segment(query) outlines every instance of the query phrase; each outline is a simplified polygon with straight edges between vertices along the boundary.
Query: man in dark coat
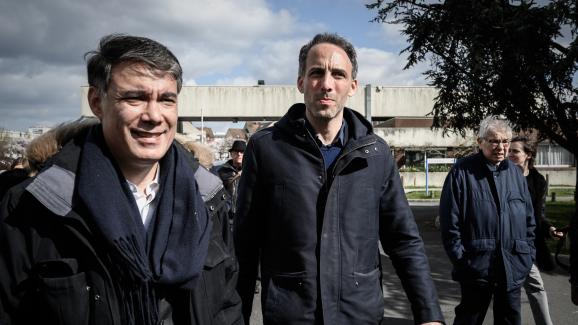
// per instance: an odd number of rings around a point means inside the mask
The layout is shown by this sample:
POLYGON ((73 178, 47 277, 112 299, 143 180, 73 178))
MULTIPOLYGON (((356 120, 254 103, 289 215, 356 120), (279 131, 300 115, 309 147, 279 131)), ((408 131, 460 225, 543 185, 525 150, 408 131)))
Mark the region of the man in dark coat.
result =
POLYGON ((89 106, 101 122, 87 129, 65 145, 36 177, 10 190, 3 201, 0 219, 0 324, 158 324, 162 321, 158 306, 164 301, 171 304, 174 324, 191 324, 194 317, 191 311, 191 292, 204 265, 210 236, 211 225, 195 180, 194 169, 198 165, 190 154, 174 142, 177 119, 177 97, 182 85, 182 70, 177 59, 165 46, 147 38, 121 35, 110 35, 101 39, 99 50, 88 53, 89 106))
POLYGON ((204 167, 199 165, 195 172, 195 177, 199 187, 200 193, 207 208, 209 217, 212 222, 210 241, 203 271, 192 293, 192 308, 194 321, 190 325, 243 325, 243 320, 241 312, 241 301, 236 289, 238 273, 238 265, 234 252, 230 205, 230 198, 220 179, 204 167))
POLYGON ((481 122, 477 141, 481 152, 462 159, 452 168, 445 181, 440 200, 440 221, 444 247, 453 265, 452 279, 459 282, 461 287, 461 303, 455 308, 456 316, 453 324, 482 324, 490 302, 494 298, 493 312, 495 324, 521 324, 520 303, 520 290, 533 264, 535 253, 534 243, 535 233, 535 221, 532 202, 525 178, 520 168, 506 158, 512 135, 512 131, 506 122, 494 116, 489 116, 481 122))
POLYGON ((263 317, 265 324, 380 324, 385 307, 381 283, 379 241, 395 267, 411 303, 415 323, 439 324, 443 319, 420 235, 404 193, 393 157, 387 144, 373 133, 371 124, 359 114, 345 107, 346 100, 356 92, 357 63, 355 50, 348 41, 334 34, 320 34, 302 48, 299 57, 298 89, 304 96, 305 104, 294 104, 278 123, 251 136, 245 152, 235 224, 235 244, 240 267, 238 289, 241 296, 246 324, 250 317, 257 269, 260 261, 263 317))

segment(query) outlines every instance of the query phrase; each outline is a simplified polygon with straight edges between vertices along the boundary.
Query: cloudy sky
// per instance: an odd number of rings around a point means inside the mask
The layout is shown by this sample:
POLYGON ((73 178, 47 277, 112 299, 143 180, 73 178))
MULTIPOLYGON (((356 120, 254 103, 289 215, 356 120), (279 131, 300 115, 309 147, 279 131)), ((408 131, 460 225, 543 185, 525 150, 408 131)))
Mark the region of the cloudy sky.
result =
POLYGON ((0 0, 0 128, 23 131, 32 126, 48 126, 78 118, 80 113, 80 87, 87 84, 83 54, 96 48, 100 36, 112 33, 124 33, 150 37, 168 46, 178 57, 184 69, 185 85, 255 85, 258 79, 264 79, 267 84, 294 84, 296 79, 298 49, 318 32, 335 32, 351 40, 358 50, 359 62, 359 82, 380 85, 425 85, 420 68, 404 71, 405 57, 398 54, 407 44, 395 26, 369 22, 376 12, 365 9, 364 4, 370 0, 105 0, 0 0))

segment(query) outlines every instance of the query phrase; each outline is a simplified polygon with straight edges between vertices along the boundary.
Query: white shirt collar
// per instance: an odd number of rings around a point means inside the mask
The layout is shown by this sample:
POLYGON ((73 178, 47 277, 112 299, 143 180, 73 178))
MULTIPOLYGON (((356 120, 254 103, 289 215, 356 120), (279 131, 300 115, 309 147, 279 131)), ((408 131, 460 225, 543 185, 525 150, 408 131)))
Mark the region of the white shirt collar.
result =
POLYGON ((155 177, 144 189, 144 193, 140 193, 137 186, 133 183, 128 180, 126 180, 133 195, 135 199, 144 226, 148 229, 148 227, 156 209, 157 202, 153 202, 159 190, 160 185, 159 182, 159 169, 158 167, 156 172, 155 177))

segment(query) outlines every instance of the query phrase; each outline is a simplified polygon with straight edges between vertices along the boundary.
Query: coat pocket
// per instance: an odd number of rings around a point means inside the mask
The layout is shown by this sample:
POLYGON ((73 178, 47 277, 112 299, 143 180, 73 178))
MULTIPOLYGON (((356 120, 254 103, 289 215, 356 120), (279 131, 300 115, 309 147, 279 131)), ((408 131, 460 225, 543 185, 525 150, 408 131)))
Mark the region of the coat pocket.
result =
POLYGON ((345 275, 343 279, 340 306, 340 311, 347 324, 379 324, 383 317, 384 309, 384 302, 383 293, 381 288, 380 275, 380 269, 377 268, 367 273, 354 272, 353 274, 345 275))
POLYGON ((495 239, 476 239, 464 244, 465 250, 462 258, 463 276, 464 279, 483 279, 489 277, 489 271, 492 266, 496 252, 496 244, 495 239))
POLYGON ((511 260, 510 260, 512 268, 512 277, 515 284, 519 284, 523 282, 529 273, 533 263, 532 258, 532 254, 533 250, 527 242, 523 240, 515 240, 512 251, 511 260))
POLYGON ((205 269, 212 269, 221 263, 226 259, 231 257, 228 251, 226 246, 221 238, 217 238, 213 237, 209 243, 208 252, 207 250, 207 255, 204 266, 205 269))
POLYGON ((89 323, 90 307, 90 287, 88 286, 86 274, 78 271, 77 261, 73 259, 57 259, 40 262, 35 268, 35 272, 37 285, 36 287, 38 300, 38 314, 43 323, 50 324, 76 325, 89 323))
POLYGON ((313 322, 316 301, 315 288, 314 283, 315 279, 307 277, 306 272, 302 272, 284 273, 280 273, 272 276, 268 281, 264 277, 262 302, 263 310, 263 315, 265 324, 269 323, 278 324, 299 324, 313 322))

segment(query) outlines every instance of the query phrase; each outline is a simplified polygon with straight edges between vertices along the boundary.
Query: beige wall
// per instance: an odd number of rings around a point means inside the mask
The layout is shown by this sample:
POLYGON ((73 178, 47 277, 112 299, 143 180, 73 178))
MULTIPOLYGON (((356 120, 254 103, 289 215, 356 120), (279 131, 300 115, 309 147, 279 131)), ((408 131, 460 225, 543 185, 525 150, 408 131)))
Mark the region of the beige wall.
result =
POLYGON ((550 186, 575 186, 576 180, 576 168, 572 168, 554 169, 537 168, 541 174, 548 178, 550 186))
MULTIPOLYGON (((548 175, 550 186, 575 186, 576 176, 576 169, 552 170, 539 170, 544 176, 548 175)), ((425 187, 425 172, 400 172, 400 176, 404 187, 425 187)), ((442 187, 447 174, 446 172, 430 172, 429 174, 428 187, 442 187)))
POLYGON ((453 134, 445 136, 442 135, 442 130, 433 130, 429 128, 376 128, 374 131, 377 135, 384 139, 391 147, 454 147, 471 146, 475 144, 476 137, 474 132, 469 131, 465 137, 457 136, 453 134))
MULTIPOLYGON (((235 118, 251 120, 259 120, 264 118, 277 119, 284 115, 288 108, 293 104, 303 101, 303 95, 299 93, 296 86, 269 86, 184 86, 179 96, 179 116, 185 118, 200 119, 202 107, 204 117, 208 120, 212 119, 230 119, 235 118)), ((371 91, 372 118, 395 117, 423 117, 432 110, 436 92, 434 88, 428 87, 390 87, 372 86, 371 91)), ((365 86, 359 88, 355 95, 349 99, 347 106, 356 110, 365 116, 365 86)), ((86 116, 92 116, 86 97, 89 87, 81 87, 81 115, 86 116)))

